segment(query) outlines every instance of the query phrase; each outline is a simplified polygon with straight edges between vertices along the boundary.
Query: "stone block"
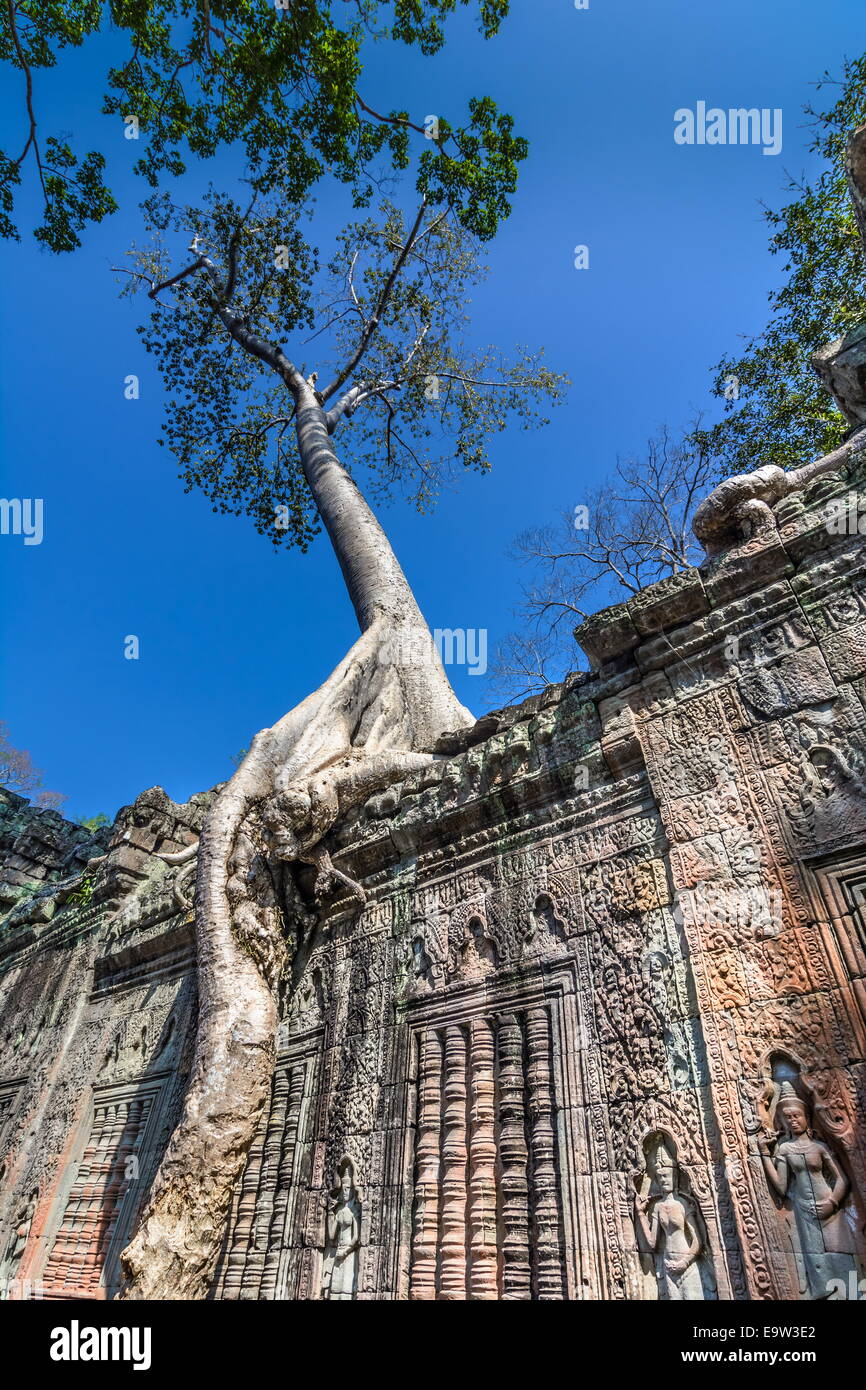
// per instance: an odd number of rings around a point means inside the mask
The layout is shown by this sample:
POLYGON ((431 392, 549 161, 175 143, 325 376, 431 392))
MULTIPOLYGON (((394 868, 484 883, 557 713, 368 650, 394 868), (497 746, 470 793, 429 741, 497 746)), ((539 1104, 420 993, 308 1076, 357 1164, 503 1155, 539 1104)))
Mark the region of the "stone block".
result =
POLYGON ((576 628, 574 634, 576 640, 586 655, 592 667, 596 669, 608 662, 629 653, 639 643, 639 634, 632 621, 628 604, 620 604, 604 610, 576 628))
POLYGON ((709 612, 710 607, 699 570, 694 568, 671 576, 651 586, 634 597, 627 605, 632 622, 637 632, 642 636, 670 630, 691 622, 709 612))
POLYGON ((766 717, 777 717, 834 698, 839 692, 819 647, 811 647, 790 654, 778 661, 756 669, 739 681, 738 686, 743 699, 754 709, 766 717))

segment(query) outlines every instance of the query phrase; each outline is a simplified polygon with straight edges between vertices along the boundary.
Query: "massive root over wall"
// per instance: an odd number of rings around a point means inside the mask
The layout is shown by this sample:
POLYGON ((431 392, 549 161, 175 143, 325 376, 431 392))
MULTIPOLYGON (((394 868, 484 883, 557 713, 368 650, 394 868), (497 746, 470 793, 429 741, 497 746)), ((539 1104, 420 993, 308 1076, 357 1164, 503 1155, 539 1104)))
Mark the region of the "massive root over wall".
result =
MULTIPOLYGON (((316 895, 322 898, 347 878, 332 864, 323 839, 341 816, 376 792, 432 760, 438 736, 472 721, 453 693, 428 630, 384 533, 330 447, 325 414, 308 390, 299 410, 298 427, 302 458, 357 611, 363 633, 323 686, 270 728, 258 733, 237 773, 223 787, 209 813, 199 841, 195 907, 200 1011, 192 1071, 181 1118, 169 1143, 137 1231, 122 1257, 126 1299, 202 1299, 210 1287, 235 1187, 268 1096, 275 1063, 278 993, 291 953, 282 912, 281 865, 302 862, 316 866, 316 895)), ((349 884, 360 905, 363 891, 349 884)))

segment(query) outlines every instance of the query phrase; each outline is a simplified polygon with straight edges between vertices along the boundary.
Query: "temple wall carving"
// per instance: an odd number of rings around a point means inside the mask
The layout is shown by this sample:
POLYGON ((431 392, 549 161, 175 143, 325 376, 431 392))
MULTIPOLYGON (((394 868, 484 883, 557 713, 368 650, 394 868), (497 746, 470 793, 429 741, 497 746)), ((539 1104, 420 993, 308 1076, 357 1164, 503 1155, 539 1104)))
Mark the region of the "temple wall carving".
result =
MULTIPOLYGON (((862 539, 828 532, 824 507, 858 480, 850 470, 777 507, 776 527, 590 621, 578 634, 594 669, 446 740, 437 762, 372 800, 330 836, 333 860, 367 891, 363 910, 349 894, 316 904, 302 872, 286 888, 284 914, 291 950, 271 1096, 236 1191, 212 1294, 217 1299, 413 1300, 790 1299, 841 1297, 866 1274, 866 580, 862 539)), ((80 844, 53 825, 54 849, 35 852, 17 806, 0 951, 0 1294, 22 1298, 27 1280, 50 1298, 113 1296, 121 1247, 132 1229, 182 1101, 195 1025, 195 975, 188 879, 156 856, 192 842, 207 808, 208 794, 179 807, 154 788, 119 815, 87 895, 81 895, 80 844)))

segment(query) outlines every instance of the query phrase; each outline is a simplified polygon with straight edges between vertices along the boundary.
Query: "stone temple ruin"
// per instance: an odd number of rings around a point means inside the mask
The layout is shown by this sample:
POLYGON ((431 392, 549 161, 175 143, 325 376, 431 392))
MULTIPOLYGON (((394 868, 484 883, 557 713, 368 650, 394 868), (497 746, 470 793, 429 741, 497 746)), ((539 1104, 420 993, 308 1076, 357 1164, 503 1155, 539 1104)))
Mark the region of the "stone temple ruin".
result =
MULTIPOLYGON (((296 986, 283 1009, 273 1095, 237 1192, 213 1294, 217 1298, 812 1298, 862 1275, 866 1193, 866 557, 861 536, 831 522, 850 516, 861 476, 855 465, 776 505, 774 528, 590 621, 580 636, 595 669, 461 733, 439 763, 374 799, 335 835, 335 861, 368 891, 367 907, 337 898, 297 945, 296 986), (803 1154, 778 1192, 782 1143, 803 1154), (809 1182, 821 1184, 832 1212, 817 1216, 809 1182)), ((158 857, 196 838, 210 795, 176 806, 158 787, 142 794, 93 845, 81 829, 7 794, 0 829, 4 870, 0 943, 0 1153, 2 1157, 2 1277, 11 1291, 39 1285, 47 1298, 111 1298, 119 1280, 119 1259, 180 1106, 195 1023, 195 967, 189 880, 158 857)))
MULTIPOLYGON (((285 990, 271 1098, 238 1184, 211 1293, 214 1299, 675 1299, 682 1300, 854 1298, 866 1266, 866 448, 856 447, 866 415, 866 337, 854 334, 821 355, 819 365, 855 429, 832 467, 779 477, 765 468, 719 488, 699 514, 710 559, 589 620, 577 634, 593 669, 442 741, 438 762, 370 800, 329 837, 335 864, 367 890, 363 909, 348 893, 293 917, 293 987, 285 990)), ((179 806, 154 787, 90 842, 86 832, 7 793, 0 814, 0 1289, 7 1298, 112 1298, 121 1283, 120 1259, 181 1108, 196 1024, 196 980, 190 871, 159 858, 195 841, 213 793, 179 806)))

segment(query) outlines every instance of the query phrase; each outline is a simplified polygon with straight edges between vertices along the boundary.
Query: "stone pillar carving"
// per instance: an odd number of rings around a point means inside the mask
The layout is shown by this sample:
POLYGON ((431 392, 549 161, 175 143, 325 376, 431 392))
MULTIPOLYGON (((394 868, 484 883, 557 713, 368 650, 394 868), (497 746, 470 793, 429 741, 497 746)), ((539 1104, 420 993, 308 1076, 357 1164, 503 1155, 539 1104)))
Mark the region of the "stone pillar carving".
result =
POLYGON ((435 1300, 437 1291, 436 1286, 439 1228, 440 1139, 442 1095, 442 1045, 438 1032, 430 1029, 422 1038, 420 1050, 419 1106, 416 1160, 414 1230, 410 1298, 414 1300, 435 1300))
POLYGON ((270 1107, 251 1148, 241 1181, 229 1248, 225 1260, 221 1298, 250 1300, 273 1299, 284 1296, 282 1271, 292 1242, 293 1196, 295 1164, 308 1064, 301 1061, 279 1066, 275 1074, 270 1107))
POLYGON ((503 1016, 499 1023, 498 1032, 499 1112, 503 1233, 503 1300, 528 1300, 531 1296, 531 1277, 529 1253, 528 1153, 525 1129, 523 1039, 517 1015, 503 1016))
POLYGON ((471 1299, 494 1300, 498 1297, 497 1274, 496 1149, 494 1122, 494 1041, 492 1027, 486 1019, 474 1019, 470 1026, 470 1079, 471 1091, 469 1160, 470 1164, 469 1216, 470 1242, 469 1295, 471 1299))
POLYGON ((466 1298, 466 1169, 467 1163, 466 1134, 466 1039, 461 1026, 450 1025, 445 1032, 444 1131, 443 1150, 441 1269, 440 1295, 445 1300, 461 1300, 466 1298))
POLYGON ((242 1297, 242 1288, 247 1257, 252 1237, 265 1137, 265 1129, 260 1129, 251 1147, 243 1174, 232 1235, 231 1246, 227 1257, 222 1296, 226 1299, 238 1299, 242 1297))
POLYGON ((434 1300, 561 1299, 566 1296, 562 1217, 557 1156, 550 1015, 540 1006, 529 1013, 509 1013, 498 1019, 479 1017, 428 1031, 421 1040, 415 1164, 414 1217, 409 1284, 409 1298, 434 1300))
POLYGON ((121 1213, 140 1160, 142 1144, 157 1092, 156 1086, 148 1091, 139 1084, 112 1089, 95 1101, 91 1128, 42 1278, 47 1296, 92 1296, 117 1278, 114 1269, 105 1270, 121 1213))
POLYGON ((274 1194, 282 1147, 289 1086, 289 1074, 285 1068, 279 1068, 274 1075, 271 1106, 268 1116, 254 1201, 255 1205, 250 1241, 246 1251, 241 1286, 241 1298, 259 1299, 270 1233, 274 1194))
POLYGON ((547 1010, 540 1007, 529 1010, 526 1017, 529 1066, 529 1113, 531 1129, 532 1170, 531 1174, 536 1251, 536 1273, 537 1297, 542 1300, 555 1300, 564 1298, 558 1191, 556 1164, 556 1145, 553 1118, 550 1030, 547 1010))
POLYGON ((262 1275, 260 1297, 272 1299, 278 1296, 277 1284, 283 1249, 289 1244, 291 1233, 288 1228, 291 1207, 290 1198, 294 1177, 294 1166, 305 1078, 305 1068, 299 1065, 292 1068, 287 1076, 288 1096, 285 1111, 285 1121, 281 1141, 281 1149, 270 1224, 270 1231, 262 1275))

